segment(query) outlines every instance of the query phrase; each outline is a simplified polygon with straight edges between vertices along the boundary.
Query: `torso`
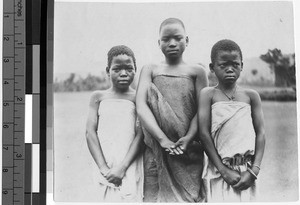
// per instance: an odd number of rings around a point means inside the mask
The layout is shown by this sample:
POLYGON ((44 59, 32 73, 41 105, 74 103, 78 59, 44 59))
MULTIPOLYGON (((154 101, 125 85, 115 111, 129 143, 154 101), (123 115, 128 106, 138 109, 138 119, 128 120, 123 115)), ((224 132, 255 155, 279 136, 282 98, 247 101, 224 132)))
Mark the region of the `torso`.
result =
POLYGON ((185 76, 189 77, 194 80, 196 79, 197 75, 197 65, 190 65, 183 63, 180 65, 174 66, 170 66, 166 64, 160 63, 162 64, 151 65, 150 68, 152 72, 152 80, 155 76, 160 75, 166 75, 181 76, 185 76))

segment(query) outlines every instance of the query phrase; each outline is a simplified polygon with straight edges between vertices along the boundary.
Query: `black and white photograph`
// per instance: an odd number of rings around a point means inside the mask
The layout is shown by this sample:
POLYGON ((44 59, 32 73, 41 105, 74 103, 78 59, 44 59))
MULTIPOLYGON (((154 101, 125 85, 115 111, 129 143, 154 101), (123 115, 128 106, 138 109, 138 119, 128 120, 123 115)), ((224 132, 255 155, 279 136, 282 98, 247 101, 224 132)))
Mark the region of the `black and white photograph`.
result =
POLYGON ((119 202, 132 203, 160 202, 191 203, 266 202, 295 202, 299 200, 299 191, 296 82, 294 7, 293 1, 240 1, 128 2, 66 1, 58 0, 54 2, 53 63, 53 143, 49 152, 52 157, 47 163, 49 172, 54 174, 52 189, 55 202, 119 202))

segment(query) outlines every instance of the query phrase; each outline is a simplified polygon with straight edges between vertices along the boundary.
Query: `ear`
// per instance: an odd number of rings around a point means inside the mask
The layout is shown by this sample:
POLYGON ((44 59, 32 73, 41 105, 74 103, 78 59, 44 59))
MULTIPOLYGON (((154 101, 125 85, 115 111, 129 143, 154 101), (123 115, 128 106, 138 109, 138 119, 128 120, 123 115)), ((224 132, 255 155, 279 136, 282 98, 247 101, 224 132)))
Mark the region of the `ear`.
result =
POLYGON ((160 48, 160 39, 158 39, 158 45, 160 48))
POLYGON ((241 72, 243 69, 243 62, 241 62, 241 72))
POLYGON ((186 46, 188 46, 189 42, 189 38, 190 37, 186 36, 186 46))
POLYGON ((209 66, 211 72, 214 73, 214 67, 213 63, 210 63, 209 66))
POLYGON ((109 77, 110 77, 109 68, 110 67, 106 67, 106 73, 108 76, 109 77))

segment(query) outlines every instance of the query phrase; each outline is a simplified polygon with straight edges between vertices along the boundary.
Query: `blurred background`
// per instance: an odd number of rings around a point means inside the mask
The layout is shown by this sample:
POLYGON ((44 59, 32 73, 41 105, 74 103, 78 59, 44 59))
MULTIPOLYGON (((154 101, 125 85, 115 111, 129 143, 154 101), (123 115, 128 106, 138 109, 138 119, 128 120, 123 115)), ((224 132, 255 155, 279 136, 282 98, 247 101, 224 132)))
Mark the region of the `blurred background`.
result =
POLYGON ((202 2, 186 3, 91 3, 55 2, 54 35, 54 77, 53 81, 54 99, 54 129, 53 144, 48 145, 49 156, 53 155, 54 159, 47 160, 47 167, 49 172, 53 171, 54 181, 53 191, 56 201, 97 201, 97 186, 94 180, 92 170, 95 165, 87 147, 86 140, 84 135, 90 95, 93 90, 105 89, 110 86, 105 70, 107 63, 107 52, 113 46, 123 44, 129 46, 136 55, 138 70, 132 87, 136 87, 141 67, 146 64, 159 62, 164 58, 157 44, 159 24, 165 19, 171 17, 179 18, 184 22, 190 42, 184 54, 184 60, 189 63, 198 63, 205 66, 209 80, 210 86, 217 85, 216 77, 209 71, 208 66, 210 62, 210 50, 214 43, 219 40, 227 38, 235 41, 242 47, 244 67, 238 83, 242 86, 252 88, 258 91, 263 101, 266 135, 266 145, 265 154, 259 176, 261 201, 298 201, 298 152, 297 131, 294 32, 293 7, 292 2, 275 2, 221 2, 207 3, 202 2))

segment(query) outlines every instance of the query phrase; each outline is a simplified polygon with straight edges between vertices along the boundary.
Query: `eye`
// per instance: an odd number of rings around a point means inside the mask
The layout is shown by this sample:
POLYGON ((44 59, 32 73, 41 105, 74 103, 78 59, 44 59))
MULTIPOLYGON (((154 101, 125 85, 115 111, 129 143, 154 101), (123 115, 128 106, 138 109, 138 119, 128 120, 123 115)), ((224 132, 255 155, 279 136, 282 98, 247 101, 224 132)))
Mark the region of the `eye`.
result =
POLYGON ((111 70, 117 73, 120 72, 121 69, 117 68, 114 68, 111 70))
POLYGON ((175 37, 175 40, 179 41, 183 39, 184 38, 180 36, 176 36, 178 37, 175 37))
POLYGON ((219 67, 222 68, 226 68, 226 64, 222 63, 224 64, 220 64, 219 67))
POLYGON ((131 67, 130 67, 125 70, 128 72, 133 72, 133 68, 131 67))
POLYGON ((238 68, 240 65, 240 63, 234 62, 233 61, 233 66, 234 68, 238 68))

